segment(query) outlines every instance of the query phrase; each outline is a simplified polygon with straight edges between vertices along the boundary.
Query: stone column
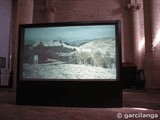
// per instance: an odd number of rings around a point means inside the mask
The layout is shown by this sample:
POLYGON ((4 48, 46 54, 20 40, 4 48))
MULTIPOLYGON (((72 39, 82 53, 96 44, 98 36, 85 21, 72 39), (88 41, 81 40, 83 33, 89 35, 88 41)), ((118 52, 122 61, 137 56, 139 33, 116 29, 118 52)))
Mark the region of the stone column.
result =
POLYGON ((55 0, 46 0, 46 22, 50 23, 53 22, 54 22, 55 16, 55 0))
POLYGON ((34 0, 15 0, 14 3, 14 14, 15 12, 14 17, 15 19, 13 25, 14 23, 13 27, 14 25, 13 31, 14 29, 13 34, 13 39, 12 44, 13 42, 12 47, 13 45, 12 51, 13 49, 12 57, 12 61, 13 67, 12 65, 13 73, 13 88, 16 88, 17 74, 17 65, 18 49, 18 38, 19 24, 28 24, 32 23, 33 13, 33 8, 34 0))
POLYGON ((32 23, 33 19, 33 10, 34 0, 19 0, 19 4, 18 9, 19 7, 19 23, 22 24, 27 24, 32 23))
POLYGON ((145 49, 146 47, 145 54, 145 68, 146 82, 146 89, 149 90, 160 90, 160 13, 160 0, 144 0, 144 14, 145 32, 145 37, 146 41, 145 42, 145 49))
POLYGON ((128 10, 129 8, 131 15, 132 13, 132 30, 133 34, 132 32, 133 37, 132 35, 133 43, 133 50, 134 48, 133 52, 135 53, 133 53, 134 57, 133 56, 134 60, 133 60, 137 67, 137 68, 141 68, 141 58, 140 60, 141 55, 139 50, 140 38, 140 21, 139 14, 140 4, 135 0, 131 0, 130 4, 128 4, 128 10))

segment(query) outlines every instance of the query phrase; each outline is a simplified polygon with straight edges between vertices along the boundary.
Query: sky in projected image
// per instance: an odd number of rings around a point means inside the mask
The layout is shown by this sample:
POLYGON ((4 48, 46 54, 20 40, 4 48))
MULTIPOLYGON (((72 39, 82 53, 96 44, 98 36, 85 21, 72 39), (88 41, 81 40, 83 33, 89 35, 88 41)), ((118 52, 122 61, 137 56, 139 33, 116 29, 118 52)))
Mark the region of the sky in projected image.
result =
POLYGON ((84 40, 91 40, 100 38, 104 38, 108 37, 115 38, 115 26, 113 25, 98 25, 94 26, 82 26, 64 27, 54 27, 36 28, 29 28, 25 29, 25 44, 30 44, 35 42, 36 41, 45 41, 60 40, 69 43, 73 43, 77 41, 84 40))

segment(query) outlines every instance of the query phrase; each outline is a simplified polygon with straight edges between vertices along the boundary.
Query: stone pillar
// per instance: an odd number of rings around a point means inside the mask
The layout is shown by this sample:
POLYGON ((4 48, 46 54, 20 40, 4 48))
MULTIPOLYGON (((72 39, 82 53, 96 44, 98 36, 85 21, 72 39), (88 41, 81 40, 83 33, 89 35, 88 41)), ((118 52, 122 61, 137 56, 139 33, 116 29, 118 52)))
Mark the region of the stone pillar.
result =
POLYGON ((149 90, 160 90, 160 13, 160 0, 144 0, 144 14, 145 32, 145 40, 146 38, 145 45, 145 66, 146 84, 146 89, 149 90))
POLYGON ((33 19, 33 8, 34 0, 19 0, 19 4, 18 9, 19 7, 19 24, 27 24, 32 23, 33 19))
POLYGON ((54 22, 55 12, 55 0, 46 0, 46 22, 50 23, 53 22, 54 22))
POLYGON ((130 4, 128 4, 128 10, 129 8, 131 15, 132 13, 132 30, 133 34, 132 32, 133 37, 132 35, 133 43, 133 50, 134 48, 133 53, 134 57, 132 58, 135 60, 133 60, 137 67, 137 68, 141 68, 141 61, 140 57, 141 59, 141 54, 139 50, 140 38, 140 20, 139 15, 140 3, 139 5, 138 1, 134 0, 131 0, 130 4))
POLYGON ((12 50, 13 50, 12 57, 13 63, 12 61, 13 66, 12 64, 13 69, 12 67, 13 71, 13 88, 16 88, 17 74, 17 65, 18 49, 18 38, 19 24, 27 24, 32 23, 33 13, 33 8, 34 0, 14 0, 14 14, 15 12, 14 17, 15 15, 14 19, 15 18, 13 25, 14 23, 13 27, 14 25, 13 31, 14 29, 13 34, 13 46, 12 50))

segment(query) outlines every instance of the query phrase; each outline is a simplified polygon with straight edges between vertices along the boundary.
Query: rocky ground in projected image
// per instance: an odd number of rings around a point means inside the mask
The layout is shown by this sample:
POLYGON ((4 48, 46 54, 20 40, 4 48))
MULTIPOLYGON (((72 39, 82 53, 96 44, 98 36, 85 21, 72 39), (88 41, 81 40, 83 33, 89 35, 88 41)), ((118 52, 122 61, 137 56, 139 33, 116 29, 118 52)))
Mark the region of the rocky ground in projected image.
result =
POLYGON ((100 67, 88 66, 84 65, 72 64, 67 64, 63 62, 57 61, 53 61, 55 62, 40 64, 24 64, 23 74, 23 78, 27 78, 27 79, 31 78, 44 79, 115 79, 116 77, 116 69, 108 69, 100 67))

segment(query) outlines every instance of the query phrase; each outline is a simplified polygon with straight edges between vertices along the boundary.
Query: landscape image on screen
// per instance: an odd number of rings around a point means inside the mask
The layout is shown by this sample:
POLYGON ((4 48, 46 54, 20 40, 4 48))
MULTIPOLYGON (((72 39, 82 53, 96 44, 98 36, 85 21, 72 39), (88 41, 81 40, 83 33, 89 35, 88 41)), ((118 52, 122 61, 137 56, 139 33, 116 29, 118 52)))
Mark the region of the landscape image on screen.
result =
POLYGON ((116 80, 116 40, 115 25, 89 25, 87 26, 79 26, 49 27, 25 28, 24 31, 23 54, 23 58, 21 59, 22 63, 22 79, 32 79, 37 80, 44 79, 51 80, 55 79, 64 80, 70 79, 75 80, 83 79, 92 80, 96 79, 101 80, 116 80))

